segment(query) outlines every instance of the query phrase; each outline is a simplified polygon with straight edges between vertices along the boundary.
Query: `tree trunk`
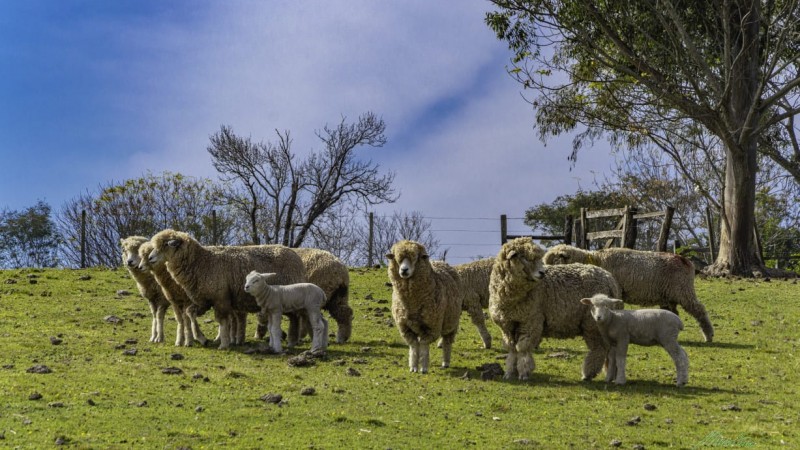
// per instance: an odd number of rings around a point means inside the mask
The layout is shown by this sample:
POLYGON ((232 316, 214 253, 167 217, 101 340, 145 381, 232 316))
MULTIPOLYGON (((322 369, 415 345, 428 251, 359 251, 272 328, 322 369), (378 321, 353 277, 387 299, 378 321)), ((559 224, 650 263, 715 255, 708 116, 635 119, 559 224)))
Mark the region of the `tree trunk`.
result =
POLYGON ((734 275, 751 277, 755 275, 763 274, 765 269, 755 238, 754 228, 755 224, 755 178, 757 170, 756 143, 752 141, 746 148, 732 149, 730 144, 727 149, 726 177, 722 215, 720 223, 720 246, 718 255, 714 264, 706 269, 707 273, 717 276, 724 275, 734 275))

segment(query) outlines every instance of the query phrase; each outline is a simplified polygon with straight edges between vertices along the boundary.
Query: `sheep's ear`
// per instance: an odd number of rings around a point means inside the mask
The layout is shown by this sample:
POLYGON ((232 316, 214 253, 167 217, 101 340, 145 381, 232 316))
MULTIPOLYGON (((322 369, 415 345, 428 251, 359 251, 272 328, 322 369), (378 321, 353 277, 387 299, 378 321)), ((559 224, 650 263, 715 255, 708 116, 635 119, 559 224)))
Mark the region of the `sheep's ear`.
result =
POLYGON ((394 260, 394 254, 390 253, 388 253, 385 255, 388 260, 394 260))
POLYGON ((506 258, 508 260, 512 259, 518 256, 518 255, 517 251, 513 250, 512 250, 507 253, 506 258))
POLYGON ((584 298, 580 300, 581 303, 585 305, 592 305, 592 303, 591 298, 584 298))
POLYGON ((172 239, 167 242, 168 247, 177 248, 182 244, 182 241, 179 239, 172 239))
POLYGON ((429 255, 424 253, 420 255, 420 259, 422 260, 426 260, 429 259, 429 255))
POLYGON ((620 309, 624 308, 624 303, 622 300, 618 299, 610 299, 611 303, 611 304, 614 308, 615 309, 620 309))

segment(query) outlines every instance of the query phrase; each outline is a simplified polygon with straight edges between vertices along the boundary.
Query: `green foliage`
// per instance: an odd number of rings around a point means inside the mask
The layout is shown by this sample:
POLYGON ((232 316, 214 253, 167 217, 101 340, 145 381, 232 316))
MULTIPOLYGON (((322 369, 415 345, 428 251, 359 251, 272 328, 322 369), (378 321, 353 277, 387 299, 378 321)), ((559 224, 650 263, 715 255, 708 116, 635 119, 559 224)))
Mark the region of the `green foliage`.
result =
MULTIPOLYGON (((576 221, 580 216, 581 208, 594 209, 620 208, 631 203, 629 197, 624 196, 617 192, 591 191, 580 190, 573 195, 565 195, 559 196, 550 204, 540 204, 528 209, 525 214, 525 224, 534 229, 555 235, 563 234, 565 219, 570 214, 576 221)), ((600 225, 608 229, 617 224, 610 221, 600 225)))
MULTIPOLYGON (((482 381, 478 365, 503 362, 499 328, 489 325, 498 349, 482 350, 479 335, 464 314, 454 350, 451 369, 438 369, 441 351, 431 348, 432 372, 426 375, 407 373, 407 350, 386 310, 392 297, 385 270, 352 270, 350 302, 355 311, 351 343, 330 345, 328 357, 307 368, 288 366, 289 355, 249 354, 261 344, 250 339, 246 346, 228 351, 148 343, 150 319, 146 302, 136 295, 121 295, 119 290, 137 291, 125 270, 45 270, 0 271, 0 335, 4 341, 0 362, 0 389, 4 393, 0 415, 0 447, 47 448, 59 440, 75 448, 523 448, 606 448, 615 439, 624 447, 711 448, 723 438, 754 448, 794 447, 800 442, 795 419, 800 413, 800 375, 796 369, 800 330, 800 297, 797 283, 780 281, 697 280, 697 290, 716 327, 715 344, 704 344, 697 323, 681 312, 686 328, 679 339, 690 357, 690 379, 687 388, 674 387, 674 366, 664 350, 658 347, 630 346, 627 386, 611 386, 600 380, 580 382, 580 366, 587 349, 581 339, 545 339, 535 353, 536 369, 531 381, 482 381), (266 403, 259 398, 270 393, 283 395, 282 405, 266 403), (27 373, 35 365, 49 366, 51 374, 27 373), (180 374, 165 374, 164 368, 180 368, 180 374), (313 396, 300 394, 307 387, 315 388, 313 396), (113 315, 123 320, 115 324, 104 319, 113 315), (49 337, 62 340, 54 346, 49 337)), ((206 335, 215 335, 210 313, 200 319, 206 335)), ((167 320, 166 332, 174 337, 174 320, 167 320)), ((297 351, 309 349, 306 341, 297 351)))
POLYGON ((46 202, 40 201, 23 211, 6 211, 0 212, 0 267, 55 267, 58 263, 57 251, 61 241, 53 221, 50 216, 51 208, 46 202))

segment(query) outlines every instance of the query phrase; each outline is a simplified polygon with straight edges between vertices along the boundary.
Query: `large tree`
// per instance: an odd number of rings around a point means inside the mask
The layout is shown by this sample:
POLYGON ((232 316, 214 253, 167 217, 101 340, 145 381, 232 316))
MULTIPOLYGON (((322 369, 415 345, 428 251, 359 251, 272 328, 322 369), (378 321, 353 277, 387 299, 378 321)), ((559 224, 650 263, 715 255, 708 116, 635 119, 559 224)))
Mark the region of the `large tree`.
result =
POLYGON ((10 267, 14 268, 29 267, 55 267, 59 261, 57 255, 60 239, 54 223, 50 216, 51 210, 50 205, 43 201, 39 201, 33 206, 29 207, 22 211, 14 211, 8 210, 0 212, 0 267, 10 267))
POLYGON ((605 132, 625 137, 634 145, 657 136, 672 142, 682 139, 689 143, 698 126, 718 138, 725 152, 724 183, 719 255, 711 272, 751 275, 764 269, 754 236, 757 158, 760 143, 777 128, 785 129, 784 142, 790 142, 794 132, 792 118, 800 109, 797 100, 800 20, 797 1, 724 0, 703 2, 674 0, 631 2, 624 0, 491 0, 499 9, 487 15, 487 22, 514 52, 512 74, 527 88, 535 89, 536 123, 543 137, 574 130, 581 125, 588 129, 576 140, 572 158, 582 143, 605 132))
POLYGON ((288 131, 277 133, 278 143, 255 143, 234 133, 231 127, 223 125, 218 133, 211 136, 207 149, 215 167, 226 181, 239 185, 240 195, 235 197, 235 202, 250 218, 252 242, 259 243, 263 233, 266 242, 278 243, 297 248, 331 209, 347 201, 370 205, 396 201, 393 185, 394 173, 381 174, 377 164, 357 157, 356 151, 363 147, 382 147, 386 142, 384 121, 370 111, 360 116, 355 123, 348 123, 344 117, 336 127, 327 126, 315 133, 325 147, 301 160, 296 157, 291 148, 292 141, 288 131))

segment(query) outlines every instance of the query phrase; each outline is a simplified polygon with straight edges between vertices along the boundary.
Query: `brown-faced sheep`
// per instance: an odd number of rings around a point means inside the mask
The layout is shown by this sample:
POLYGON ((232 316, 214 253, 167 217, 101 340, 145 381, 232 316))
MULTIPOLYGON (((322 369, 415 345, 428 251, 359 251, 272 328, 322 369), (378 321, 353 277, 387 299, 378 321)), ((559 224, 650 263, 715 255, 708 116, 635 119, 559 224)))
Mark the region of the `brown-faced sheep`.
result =
POLYGON ((196 339, 203 346, 207 341, 197 322, 196 308, 186 293, 170 275, 164 261, 160 259, 151 264, 148 258, 153 249, 153 244, 148 241, 141 244, 139 249, 140 269, 151 273, 155 280, 161 288, 164 296, 172 307, 176 318, 177 326, 176 346, 191 346, 196 339))
POLYGON ((122 251, 122 260, 128 271, 136 283, 140 293, 148 302, 151 310, 152 318, 150 342, 164 342, 164 337, 163 322, 167 309, 170 305, 152 274, 147 271, 144 271, 138 268, 140 262, 139 249, 142 244, 148 241, 147 238, 139 236, 131 236, 120 240, 122 251))
POLYGON ((290 284, 306 281, 304 267, 298 255, 286 247, 275 245, 221 247, 215 250, 205 248, 189 235, 183 232, 168 229, 160 232, 151 238, 154 248, 149 257, 151 263, 163 258, 166 262, 169 273, 186 292, 193 303, 200 305, 210 303, 214 309, 215 318, 219 324, 219 347, 223 349, 228 348, 232 341, 244 337, 244 312, 257 312, 261 310, 254 297, 244 291, 243 281, 251 270, 256 270, 265 272, 276 271, 280 272, 276 282, 280 284, 290 284))
POLYGON ((490 279, 490 296, 489 309, 492 319, 501 328, 508 351, 504 378, 509 379, 516 373, 521 380, 528 379, 535 367, 532 352, 540 344, 542 337, 567 338, 582 336, 589 349, 582 366, 582 380, 592 379, 602 370, 608 349, 601 336, 589 308, 581 303, 581 299, 602 293, 613 297, 620 289, 610 273, 595 266, 581 264, 557 266, 544 266, 542 259, 545 252, 529 238, 517 238, 503 245, 497 256, 490 279))
POLYGON ((714 330, 705 307, 697 298, 694 287, 695 272, 693 264, 687 259, 679 255, 619 248, 590 251, 562 244, 553 247, 547 252, 544 258, 546 264, 561 264, 580 263, 596 265, 605 269, 612 273, 622 289, 622 298, 626 303, 644 306, 664 306, 676 312, 678 304, 697 320, 707 343, 713 340, 714 330))
POLYGON ((489 300, 489 285, 492 268, 494 264, 494 258, 486 258, 479 260, 454 266, 461 282, 464 296, 463 300, 462 309, 468 313, 472 322, 477 328, 486 349, 491 348, 492 338, 486 326, 484 313, 484 309, 488 308, 489 300))
POLYGON ((456 271, 444 262, 431 262, 423 245, 413 241, 404 240, 394 244, 390 251, 386 256, 389 262, 388 275, 393 286, 392 303, 392 315, 400 334, 409 346, 409 367, 411 372, 428 373, 430 344, 441 336, 443 354, 442 367, 449 367, 453 343, 458 329, 463 295, 456 271))
POLYGON ((321 287, 326 295, 326 301, 323 307, 336 322, 338 327, 336 341, 341 344, 348 341, 352 332, 353 311, 349 304, 349 272, 347 266, 331 253, 324 250, 313 248, 292 248, 298 254, 303 262, 305 268, 307 281, 321 287))

